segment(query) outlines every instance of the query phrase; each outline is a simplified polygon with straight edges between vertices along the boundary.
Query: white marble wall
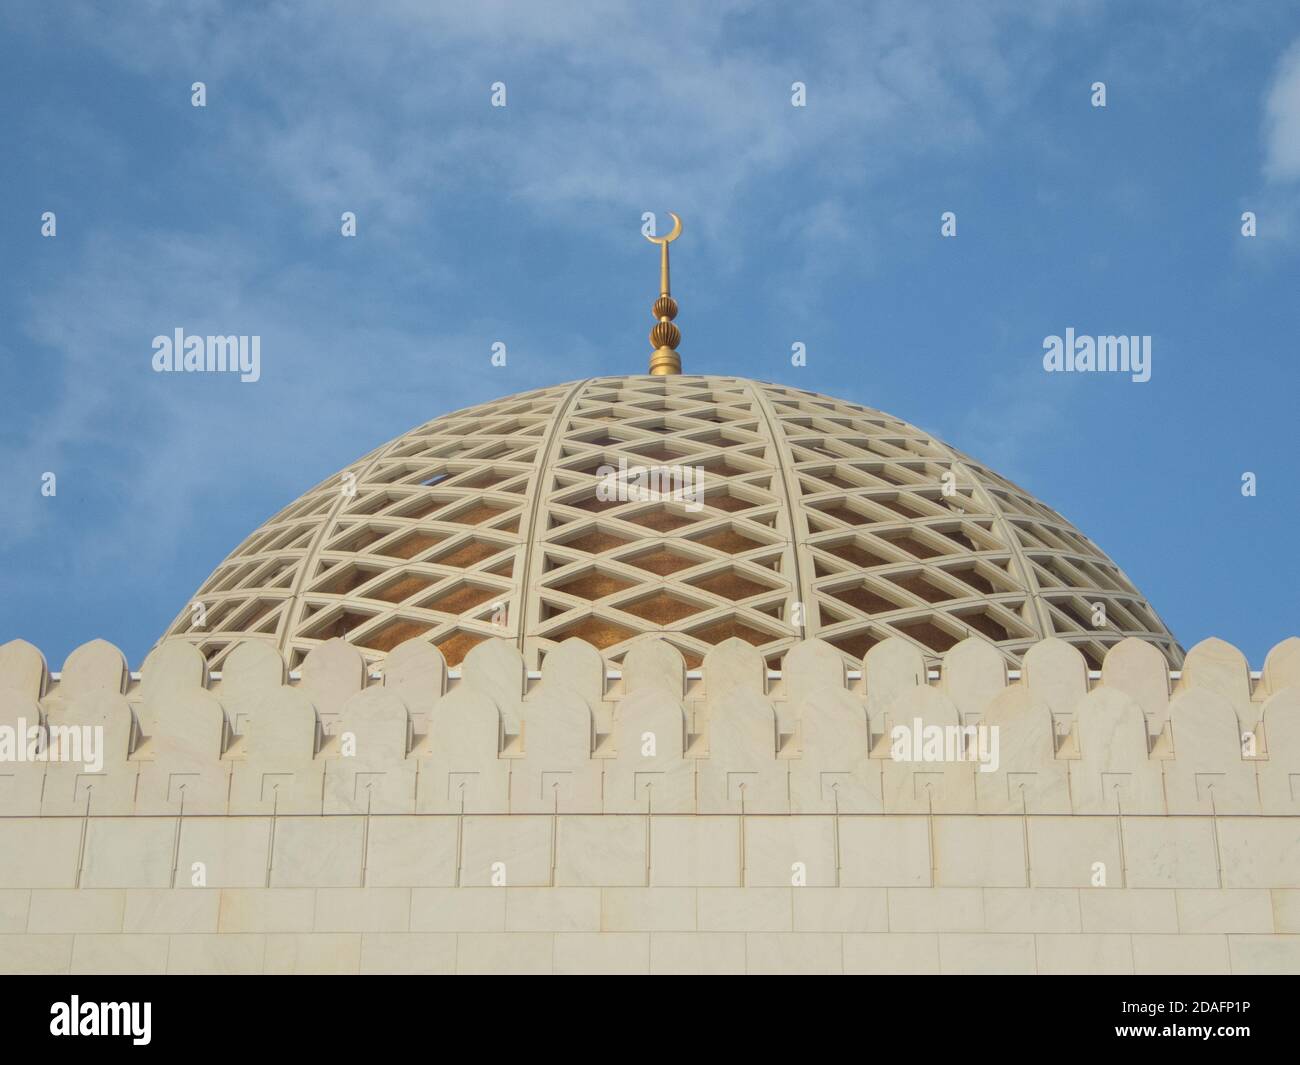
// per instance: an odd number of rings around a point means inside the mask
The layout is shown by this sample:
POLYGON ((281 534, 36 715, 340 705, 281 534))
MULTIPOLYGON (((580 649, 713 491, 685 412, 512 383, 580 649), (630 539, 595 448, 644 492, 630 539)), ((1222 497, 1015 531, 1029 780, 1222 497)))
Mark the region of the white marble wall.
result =
POLYGON ((75 650, 54 682, 38 650, 18 640, 0 647, 0 724, 102 725, 108 750, 102 772, 62 763, 0 762, 0 813, 45 816, 146 814, 226 815, 367 813, 741 813, 764 814, 853 813, 1300 815, 1300 638, 1275 646, 1256 681, 1238 650, 1210 639, 1191 650, 1175 684, 1158 652, 1134 638, 1114 646, 1094 680, 1071 645, 1050 638, 1029 649, 1020 678, 1009 685, 1002 656, 977 637, 953 647, 933 681, 914 647, 894 638, 872 648, 852 681, 836 651, 814 640, 793 648, 774 679, 753 647, 735 639, 713 649, 693 682, 675 649, 648 636, 629 653, 615 681, 594 648, 573 639, 548 655, 540 679, 530 680, 514 647, 498 640, 475 647, 453 683, 437 648, 413 641, 394 650, 375 677, 350 645, 335 639, 312 651, 292 684, 277 653, 264 643, 246 643, 231 654, 219 679, 209 676, 195 647, 172 640, 152 651, 135 681, 117 649, 99 640, 75 650), (919 720, 925 725, 981 724, 999 728, 999 769, 981 773, 973 761, 933 764, 891 759, 890 729, 919 720))
POLYGON ((1130 639, 1111 650, 1098 680, 1069 645, 1048 639, 1028 652, 1020 679, 1009 685, 1001 655, 977 639, 955 646, 934 679, 909 644, 880 643, 851 678, 837 652, 813 640, 795 648, 775 679, 746 643, 718 646, 693 678, 674 649, 649 637, 629 653, 616 679, 593 648, 573 640, 551 653, 533 679, 509 644, 480 644, 452 679, 436 649, 416 642, 397 648, 373 677, 351 646, 335 640, 315 650, 292 682, 273 648, 243 644, 213 679, 192 645, 170 641, 154 651, 133 680, 119 651, 99 640, 76 650, 55 681, 38 651, 17 640, 0 648, 0 724, 102 725, 106 748, 102 771, 67 763, 0 762, 0 970, 19 972, 165 971, 916 972, 1300 972, 1300 639, 1277 645, 1254 680, 1241 653, 1214 639, 1192 649, 1176 683, 1154 649, 1130 639), (922 722, 998 726, 1000 768, 981 774, 974 763, 898 763, 888 756, 891 726, 922 722))

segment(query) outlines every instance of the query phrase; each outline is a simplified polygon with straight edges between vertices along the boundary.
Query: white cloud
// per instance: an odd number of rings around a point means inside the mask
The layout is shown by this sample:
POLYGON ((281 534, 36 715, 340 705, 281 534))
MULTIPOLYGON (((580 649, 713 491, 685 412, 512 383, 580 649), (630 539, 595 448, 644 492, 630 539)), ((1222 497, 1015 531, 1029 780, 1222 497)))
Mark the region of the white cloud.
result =
POLYGON ((692 215, 695 234, 714 238, 733 229, 729 218, 761 194, 761 181, 783 170, 818 176, 834 191, 859 188, 919 154, 947 155, 983 138, 990 127, 1032 103, 1055 24, 1076 17, 1079 5, 1053 5, 1043 13, 1001 3, 928 8, 906 1, 783 13, 744 2, 563 5, 487 2, 450 6, 410 2, 372 6, 363 20, 341 9, 310 6, 230 7, 211 1, 196 6, 146 5, 147 18, 85 5, 68 22, 89 44, 175 93, 197 78, 209 84, 209 109, 202 119, 219 132, 240 169, 269 178, 316 219, 323 210, 373 208, 382 231, 394 234, 427 217, 434 200, 484 189, 523 203, 539 217, 582 213, 605 229, 609 212, 674 209, 692 215), (503 112, 488 107, 488 86, 497 79, 508 83, 511 104, 503 112), (790 83, 808 82, 808 107, 790 107, 790 83))
POLYGON ((1267 95, 1265 106, 1265 149, 1264 172, 1266 179, 1275 182, 1292 181, 1300 177, 1300 40, 1296 40, 1282 56, 1267 95))
POLYGON ((1296 235, 1300 230, 1300 200, 1296 183, 1300 178, 1300 39, 1296 39, 1281 55, 1272 74, 1263 100, 1261 183, 1238 204, 1240 210, 1254 212, 1258 221, 1258 240, 1237 240, 1235 254, 1262 267, 1273 265, 1279 256, 1289 258, 1295 254, 1296 235))
MULTIPOLYGON (((20 329, 27 339, 25 358, 40 358, 50 382, 30 423, 0 439, 0 466, 10 483, 0 549, 56 534, 65 557, 87 574, 111 568, 146 580, 157 560, 185 550, 185 538, 202 522, 230 522, 229 547, 248 531, 251 496, 277 508, 384 440, 447 411, 552 382, 552 364, 525 342, 511 343, 509 368, 492 369, 488 360, 491 336, 528 336, 504 314, 490 325, 468 321, 429 336, 373 303, 355 326, 338 327, 338 309, 357 297, 347 280, 304 268, 269 277, 252 242, 231 232, 199 235, 167 231, 132 236, 91 235, 75 268, 37 289, 20 329), (262 337, 260 382, 243 384, 232 375, 154 373, 151 339, 179 327, 191 334, 257 334, 262 337), (34 487, 47 469, 59 475, 59 498, 96 503, 94 524, 69 523, 34 487)), ((591 373, 599 359, 582 340, 572 339, 563 344, 568 377, 591 373)))

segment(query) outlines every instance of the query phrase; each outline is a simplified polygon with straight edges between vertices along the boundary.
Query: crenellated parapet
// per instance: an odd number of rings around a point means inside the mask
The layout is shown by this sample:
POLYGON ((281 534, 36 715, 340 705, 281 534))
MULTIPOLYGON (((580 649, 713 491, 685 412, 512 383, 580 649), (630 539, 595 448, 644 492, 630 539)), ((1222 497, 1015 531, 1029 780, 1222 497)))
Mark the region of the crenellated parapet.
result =
POLYGON ((315 648, 292 675, 271 644, 249 640, 231 651, 218 674, 209 672, 197 647, 184 640, 165 640, 133 675, 120 651, 102 640, 83 645, 52 675, 38 649, 20 640, 0 646, 0 727, 19 737, 39 726, 52 756, 31 758, 10 748, 0 765, 0 813, 9 816, 412 814, 865 814, 1300 815, 1300 638, 1276 645, 1256 676, 1238 650, 1216 639, 1189 650, 1182 673, 1171 674, 1160 650, 1133 637, 1113 646, 1096 673, 1072 644, 1049 638, 1028 649, 1020 672, 1009 675, 1004 655, 978 636, 954 645, 933 672, 913 645, 894 637, 873 646, 854 670, 831 645, 813 639, 792 647, 775 673, 752 645, 733 639, 712 649, 694 672, 670 643, 646 635, 613 667, 589 644, 572 638, 551 650, 533 673, 511 642, 485 641, 452 672, 435 646, 412 639, 376 665, 338 638, 315 648), (77 730, 92 729, 102 765, 72 757, 77 730))

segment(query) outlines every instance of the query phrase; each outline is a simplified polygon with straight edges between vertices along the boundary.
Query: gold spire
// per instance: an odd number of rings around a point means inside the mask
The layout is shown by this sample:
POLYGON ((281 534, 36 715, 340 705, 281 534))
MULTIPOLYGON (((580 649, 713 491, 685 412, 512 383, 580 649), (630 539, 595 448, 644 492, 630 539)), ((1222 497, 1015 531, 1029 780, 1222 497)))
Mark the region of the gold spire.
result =
POLYGON ((678 216, 670 212, 674 225, 670 233, 664 237, 647 236, 647 240, 661 246, 661 273, 660 294, 653 306, 652 312, 657 321, 650 331, 650 340, 655 349, 650 356, 649 373, 653 375, 681 374, 681 360, 676 348, 681 339, 680 329, 672 322, 678 312, 678 306, 670 293, 669 252, 668 245, 679 237, 682 231, 682 223, 678 216))

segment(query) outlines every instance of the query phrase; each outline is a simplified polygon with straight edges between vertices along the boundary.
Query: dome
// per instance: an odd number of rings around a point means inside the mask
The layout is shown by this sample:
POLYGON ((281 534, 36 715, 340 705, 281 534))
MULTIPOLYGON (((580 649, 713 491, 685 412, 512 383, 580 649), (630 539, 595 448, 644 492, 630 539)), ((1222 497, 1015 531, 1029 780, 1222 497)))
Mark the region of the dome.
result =
POLYGON ((659 633, 695 666, 710 647, 735 636, 756 646, 774 668, 787 648, 803 638, 819 637, 856 662, 878 641, 900 635, 933 661, 962 639, 976 634, 994 643, 1013 665, 1034 642, 1052 635, 1074 644, 1096 669, 1106 649, 1128 635, 1152 641, 1176 667, 1183 656, 1173 636, 1119 567, 1061 515, 989 469, 910 424, 870 408, 781 385, 731 377, 670 375, 598 378, 527 392, 443 416, 390 441, 310 490, 252 533, 208 578, 165 634, 197 643, 215 670, 237 641, 273 642, 295 668, 315 645, 342 636, 373 661, 410 638, 434 643, 454 667, 477 642, 496 636, 514 640, 532 667, 563 639, 581 637, 615 662, 642 633, 659 633), (682 489, 667 498, 635 489, 639 473, 673 470, 682 489), (626 469, 631 491, 611 494, 610 470, 626 469))

